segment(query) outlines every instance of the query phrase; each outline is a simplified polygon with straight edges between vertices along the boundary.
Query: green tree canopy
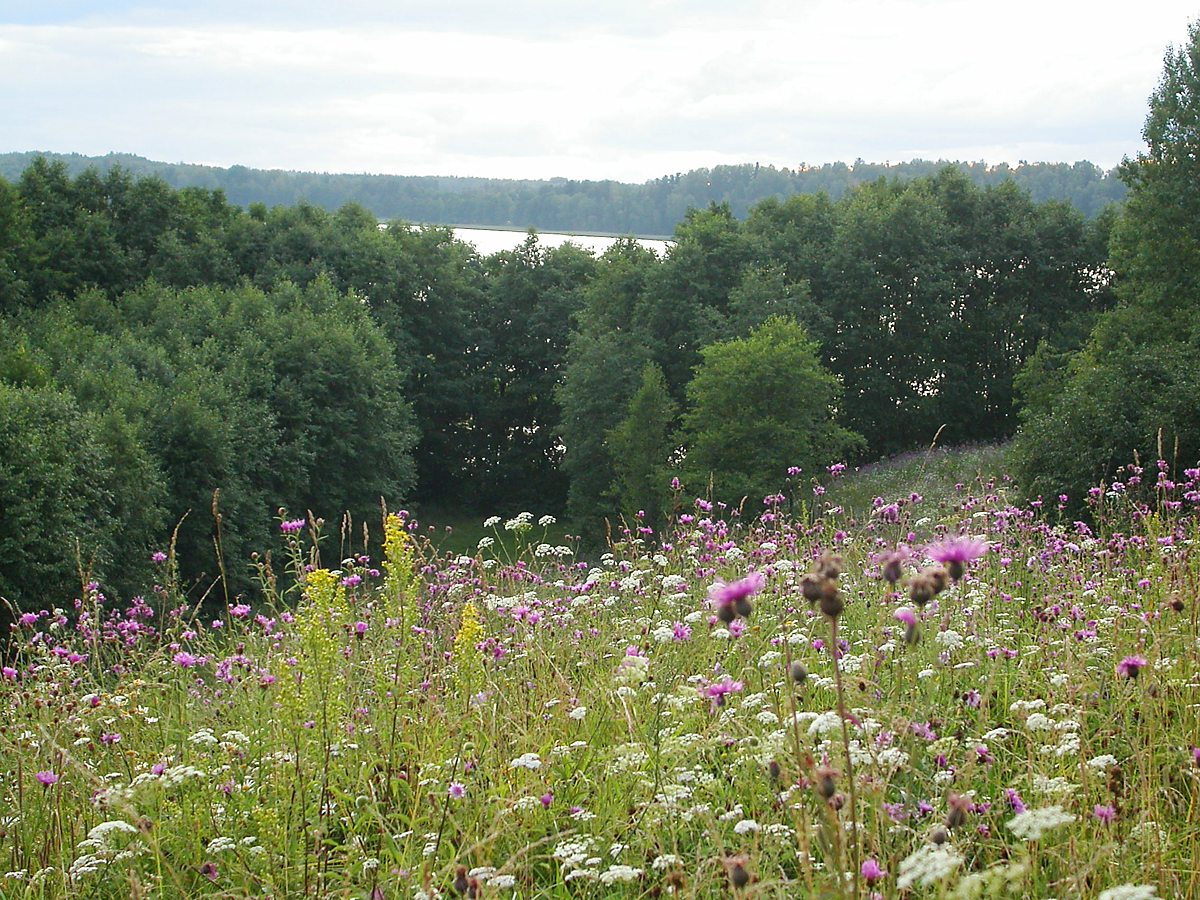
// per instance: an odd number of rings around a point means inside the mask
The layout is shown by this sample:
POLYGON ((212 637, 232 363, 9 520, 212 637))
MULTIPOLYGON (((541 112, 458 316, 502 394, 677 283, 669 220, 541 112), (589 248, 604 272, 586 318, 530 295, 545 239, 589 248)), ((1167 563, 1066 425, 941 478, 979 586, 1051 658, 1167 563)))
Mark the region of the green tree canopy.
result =
POLYGON ((1046 391, 1048 360, 1035 360, 1039 368, 1024 379, 1033 401, 1018 440, 1017 455, 1026 488, 1030 493, 1053 494, 1066 490, 1077 503, 1088 487, 1137 454, 1151 459, 1160 445, 1169 453, 1178 446, 1177 464, 1195 463, 1200 454, 1200 379, 1194 362, 1200 349, 1200 332, 1195 311, 1200 298, 1200 92, 1200 21, 1190 26, 1188 45, 1167 51, 1162 79, 1152 95, 1144 132, 1148 150, 1123 164, 1121 172, 1129 187, 1129 201, 1113 235, 1111 265, 1115 273, 1119 306, 1101 316, 1085 348, 1070 362, 1056 392, 1046 391))
POLYGON ((818 346, 798 323, 775 316, 745 337, 713 344, 701 350, 702 361, 687 389, 688 404, 682 424, 686 454, 684 469, 690 489, 699 491, 711 478, 715 496, 736 504, 746 497, 754 504, 764 496, 781 491, 788 467, 799 466, 809 473, 861 447, 861 437, 841 426, 836 419, 840 388, 837 379, 821 365, 818 346))

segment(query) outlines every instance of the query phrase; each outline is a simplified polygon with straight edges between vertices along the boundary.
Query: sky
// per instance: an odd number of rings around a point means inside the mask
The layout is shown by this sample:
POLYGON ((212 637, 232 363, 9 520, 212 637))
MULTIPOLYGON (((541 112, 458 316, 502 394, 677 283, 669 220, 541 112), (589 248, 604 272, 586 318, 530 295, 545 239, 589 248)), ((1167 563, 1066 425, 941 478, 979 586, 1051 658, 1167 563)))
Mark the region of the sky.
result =
POLYGON ((1141 127, 1169 45, 1183 45, 1200 6, 1179 0, 1119 3, 1101 0, 680 0, 221 0, 144 3, 131 0, 0 0, 0 152, 37 150, 95 155, 122 151, 162 161, 309 171, 642 181, 696 168, 753 162, 791 168, 837 161, 899 162, 915 158, 998 162, 1089 160, 1107 169, 1142 150, 1141 127))

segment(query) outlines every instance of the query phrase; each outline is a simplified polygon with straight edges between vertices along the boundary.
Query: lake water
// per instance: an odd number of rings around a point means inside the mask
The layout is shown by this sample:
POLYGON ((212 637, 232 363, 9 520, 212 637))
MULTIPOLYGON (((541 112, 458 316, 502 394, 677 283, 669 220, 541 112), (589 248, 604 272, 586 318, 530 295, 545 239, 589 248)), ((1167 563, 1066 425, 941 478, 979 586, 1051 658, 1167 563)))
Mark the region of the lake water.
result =
MULTIPOLYGON (((504 250, 511 250, 521 245, 526 238, 527 230, 465 228, 454 228, 457 239, 473 244, 481 255, 485 256, 504 250)), ((538 231, 539 244, 550 248, 569 242, 600 255, 619 238, 613 236, 578 235, 538 231)), ((638 243, 664 256, 668 247, 672 242, 654 239, 638 239, 638 243)))

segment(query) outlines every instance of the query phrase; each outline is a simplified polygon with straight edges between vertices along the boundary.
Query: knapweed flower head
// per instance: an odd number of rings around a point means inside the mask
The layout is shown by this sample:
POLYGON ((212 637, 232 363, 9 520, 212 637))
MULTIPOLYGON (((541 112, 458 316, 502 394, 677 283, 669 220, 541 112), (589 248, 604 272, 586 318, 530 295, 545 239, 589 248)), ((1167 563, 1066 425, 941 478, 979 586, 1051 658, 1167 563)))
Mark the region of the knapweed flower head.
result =
POLYGON ((60 780, 60 776, 54 772, 50 771, 40 771, 35 774, 36 780, 45 787, 49 787, 55 784, 60 780))
POLYGON ((865 881, 870 886, 886 877, 886 872, 874 858, 867 858, 861 865, 860 873, 865 881))
POLYGON ((753 609, 749 598, 761 591, 765 585, 765 576, 758 572, 753 572, 743 578, 729 583, 719 581, 708 588, 708 598, 721 620, 728 623, 738 616, 748 617, 753 609))
POLYGON ((925 551, 929 558, 942 564, 953 579, 957 581, 964 577, 966 564, 982 557, 989 549, 989 543, 967 536, 950 539, 928 546, 925 551))
POLYGON ((700 687, 700 694, 711 701, 711 709, 715 712, 718 707, 723 706, 728 695, 734 693, 740 693, 744 688, 743 682, 735 680, 727 674, 717 681, 700 687))
POLYGON ((1138 655, 1124 657, 1116 666, 1116 673, 1119 677, 1127 679, 1133 679, 1137 677, 1141 669, 1148 665, 1148 661, 1144 656, 1138 655))
POLYGON ((895 548, 875 555, 874 560, 880 568, 881 576, 890 583, 895 584, 902 576, 904 563, 911 559, 913 553, 908 546, 902 543, 895 548))
POLYGON ((280 531, 284 534, 296 534, 302 531, 306 524, 306 520, 300 517, 299 519, 285 520, 280 523, 280 531))

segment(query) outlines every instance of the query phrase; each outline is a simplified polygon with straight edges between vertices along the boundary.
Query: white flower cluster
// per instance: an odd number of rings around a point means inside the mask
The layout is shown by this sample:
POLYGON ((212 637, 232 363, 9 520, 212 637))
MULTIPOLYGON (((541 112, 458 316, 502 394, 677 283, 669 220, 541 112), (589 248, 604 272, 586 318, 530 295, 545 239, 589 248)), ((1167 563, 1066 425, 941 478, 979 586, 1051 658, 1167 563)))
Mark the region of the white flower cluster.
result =
POLYGON ((530 752, 522 755, 510 761, 510 768, 523 768, 531 770, 541 769, 542 761, 538 754, 530 752))
POLYGON ((900 862, 898 869, 897 887, 904 891, 915 885, 930 886, 949 876, 963 861, 962 855, 949 844, 938 845, 926 844, 900 862))
POLYGON ((1018 814, 1005 825, 1019 838, 1030 841, 1040 840, 1044 834, 1058 827, 1075 821, 1076 816, 1067 812, 1058 804, 1046 807, 1028 810, 1018 814))
POLYGON ((1126 884, 1103 890, 1096 900, 1158 900, 1155 886, 1126 884))

